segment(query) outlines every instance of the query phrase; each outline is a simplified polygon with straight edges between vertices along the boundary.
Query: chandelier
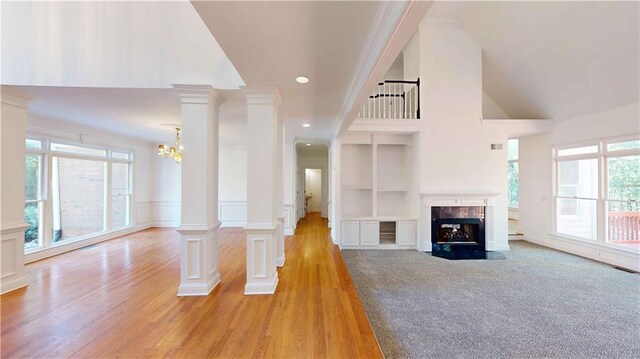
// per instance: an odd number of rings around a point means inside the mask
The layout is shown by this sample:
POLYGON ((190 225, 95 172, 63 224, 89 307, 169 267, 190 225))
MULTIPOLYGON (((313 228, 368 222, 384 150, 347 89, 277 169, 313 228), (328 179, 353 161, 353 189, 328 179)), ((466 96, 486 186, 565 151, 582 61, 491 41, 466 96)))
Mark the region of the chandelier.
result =
POLYGON ((181 127, 175 127, 176 135, 175 146, 170 147, 164 144, 160 144, 158 147, 158 155, 164 158, 171 158, 177 163, 181 163, 183 156, 182 152, 183 148, 181 144, 181 127))

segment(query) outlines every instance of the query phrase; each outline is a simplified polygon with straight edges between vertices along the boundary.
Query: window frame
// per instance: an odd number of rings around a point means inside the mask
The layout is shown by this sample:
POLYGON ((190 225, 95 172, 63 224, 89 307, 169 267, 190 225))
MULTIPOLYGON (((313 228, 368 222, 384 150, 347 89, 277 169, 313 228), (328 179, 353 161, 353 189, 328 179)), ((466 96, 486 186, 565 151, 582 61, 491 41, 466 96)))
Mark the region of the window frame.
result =
MULTIPOLYGON (((552 234, 557 237, 566 238, 588 243, 596 243, 604 246, 636 253, 638 251, 615 245, 609 242, 608 233, 608 203, 615 200, 609 200, 609 175, 608 171, 609 159, 630 156, 635 156, 640 155, 640 148, 619 150, 608 150, 608 145, 616 143, 640 140, 640 134, 629 135, 605 138, 559 145, 552 148, 552 212, 553 216, 552 221, 552 234), (558 195, 559 183, 558 166, 560 161, 585 160, 586 159, 596 159, 598 172, 597 176, 598 180, 598 184, 596 194, 596 198, 578 197, 579 196, 567 197, 558 195), (596 235, 595 239, 584 238, 563 233, 558 233, 558 211, 557 202, 559 198, 563 198, 583 200, 593 200, 596 204, 596 235), (558 152, 562 150, 590 146, 598 146, 598 151, 594 153, 559 156, 558 152)), ((640 202, 640 199, 636 199, 635 202, 640 202)))
POLYGON ((48 171, 47 150, 48 142, 47 140, 37 136, 27 136, 25 139, 25 160, 28 155, 39 156, 39 172, 40 182, 38 185, 38 199, 30 200, 25 197, 24 205, 32 203, 38 203, 39 211, 40 213, 38 227, 38 246, 28 248, 23 248, 26 254, 46 248, 47 244, 47 206, 49 189, 48 182, 49 184, 48 171), (26 140, 39 141, 41 145, 39 149, 33 148, 27 148, 26 144, 26 140), (42 209, 40 209, 40 205, 42 205, 42 209))
POLYGON ((92 144, 78 143, 67 139, 28 133, 25 139, 41 141, 41 149, 26 148, 25 142, 26 154, 40 154, 43 160, 41 166, 43 173, 41 188, 44 208, 41 220, 42 229, 40 229, 42 237, 40 246, 23 250, 25 254, 29 254, 85 240, 106 234, 132 228, 134 221, 133 214, 134 192, 134 163, 135 154, 133 149, 127 149, 120 147, 103 146, 92 144), (53 204, 51 198, 53 170, 52 163, 54 157, 71 159, 97 161, 104 163, 105 178, 103 198, 104 198, 103 217, 103 230, 101 231, 56 242, 53 242, 53 204), (129 199, 127 203, 127 225, 115 228, 112 225, 111 214, 111 193, 112 163, 128 163, 128 191, 126 195, 129 199), (86 154, 52 150, 51 143, 101 150, 105 150, 105 155, 86 154), (128 154, 128 158, 112 158, 112 152, 128 154))

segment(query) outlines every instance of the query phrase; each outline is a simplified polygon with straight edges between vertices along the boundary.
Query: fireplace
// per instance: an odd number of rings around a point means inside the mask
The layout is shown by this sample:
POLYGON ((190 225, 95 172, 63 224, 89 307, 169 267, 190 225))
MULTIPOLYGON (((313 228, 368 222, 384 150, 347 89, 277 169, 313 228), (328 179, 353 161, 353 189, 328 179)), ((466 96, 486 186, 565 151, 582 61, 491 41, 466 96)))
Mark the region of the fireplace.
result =
POLYGON ((485 236, 485 207, 481 206, 457 206, 453 207, 431 207, 431 218, 432 222, 431 227, 432 255, 439 257, 450 259, 486 259, 485 236))

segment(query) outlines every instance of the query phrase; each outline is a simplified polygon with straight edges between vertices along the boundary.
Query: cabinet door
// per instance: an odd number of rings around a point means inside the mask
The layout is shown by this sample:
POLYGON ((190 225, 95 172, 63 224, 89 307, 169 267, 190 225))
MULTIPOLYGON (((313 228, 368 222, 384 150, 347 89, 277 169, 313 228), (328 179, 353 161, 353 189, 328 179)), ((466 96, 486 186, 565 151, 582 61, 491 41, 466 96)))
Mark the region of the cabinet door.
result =
POLYGON ((360 232, 360 241, 361 245, 375 245, 375 246, 379 245, 379 221, 361 221, 360 232))
POLYGON ((341 244, 351 246, 355 245, 359 245, 360 235, 360 225, 359 221, 342 221, 341 240, 341 244))
POLYGON ((397 221, 397 245, 416 245, 416 221, 397 221))

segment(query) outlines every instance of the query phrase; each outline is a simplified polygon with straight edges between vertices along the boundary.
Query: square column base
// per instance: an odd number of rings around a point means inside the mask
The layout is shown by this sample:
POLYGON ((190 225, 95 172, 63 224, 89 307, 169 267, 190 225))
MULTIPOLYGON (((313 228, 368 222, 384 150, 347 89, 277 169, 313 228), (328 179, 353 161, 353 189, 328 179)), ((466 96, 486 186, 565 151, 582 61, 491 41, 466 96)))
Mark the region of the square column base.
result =
POLYGON ((247 279, 244 295, 252 295, 271 294, 275 293, 278 282, 278 273, 276 269, 277 257, 277 240, 278 222, 263 224, 246 224, 245 229, 247 237, 247 279))
POLYGON ((178 288, 177 296, 207 296, 220 282, 220 275, 218 271, 218 229, 219 223, 213 227, 206 229, 189 229, 182 227, 177 231, 181 233, 181 269, 180 284, 178 288))

